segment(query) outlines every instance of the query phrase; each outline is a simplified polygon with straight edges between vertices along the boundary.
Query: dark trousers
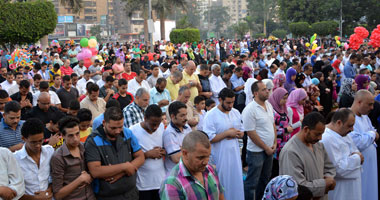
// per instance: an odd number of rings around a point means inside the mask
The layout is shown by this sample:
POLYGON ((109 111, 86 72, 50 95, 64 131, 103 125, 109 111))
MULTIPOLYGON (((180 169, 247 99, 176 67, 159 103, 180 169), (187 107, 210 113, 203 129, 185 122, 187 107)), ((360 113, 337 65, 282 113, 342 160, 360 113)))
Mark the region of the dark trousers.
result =
POLYGON ((150 190, 146 191, 139 191, 139 200, 160 200, 159 194, 159 190, 150 190))
POLYGON ((258 200, 262 199, 264 192, 266 186, 270 179, 272 168, 273 156, 268 156, 265 151, 259 152, 252 152, 247 149, 247 155, 248 171, 246 179, 244 183, 245 200, 254 200, 252 199, 258 200))
POLYGON ((242 160, 242 166, 243 168, 247 166, 248 165, 246 160, 247 158, 247 145, 248 137, 247 132, 244 132, 244 135, 242 139, 243 139, 243 145, 241 158, 242 160))

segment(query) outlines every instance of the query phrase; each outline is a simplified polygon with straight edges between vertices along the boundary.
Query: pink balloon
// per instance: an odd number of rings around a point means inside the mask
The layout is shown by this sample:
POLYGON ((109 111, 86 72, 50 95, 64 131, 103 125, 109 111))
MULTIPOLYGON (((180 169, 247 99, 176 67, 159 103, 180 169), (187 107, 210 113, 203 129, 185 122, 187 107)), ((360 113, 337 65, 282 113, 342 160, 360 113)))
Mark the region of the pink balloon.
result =
POLYGON ((83 60, 84 58, 83 59, 83 54, 82 53, 78 53, 77 56, 78 61, 79 60, 83 60))
POLYGON ((90 59, 85 59, 84 62, 84 66, 87 68, 89 68, 91 65, 92 64, 90 59))
POLYGON ((349 47, 350 46, 346 43, 344 43, 344 48, 346 51, 349 47))
POLYGON ((92 57, 92 53, 90 49, 86 48, 82 48, 82 52, 81 52, 83 56, 83 59, 88 59, 92 57))
POLYGON ((90 48, 90 49, 92 56, 93 56, 97 55, 98 51, 96 48, 90 48))

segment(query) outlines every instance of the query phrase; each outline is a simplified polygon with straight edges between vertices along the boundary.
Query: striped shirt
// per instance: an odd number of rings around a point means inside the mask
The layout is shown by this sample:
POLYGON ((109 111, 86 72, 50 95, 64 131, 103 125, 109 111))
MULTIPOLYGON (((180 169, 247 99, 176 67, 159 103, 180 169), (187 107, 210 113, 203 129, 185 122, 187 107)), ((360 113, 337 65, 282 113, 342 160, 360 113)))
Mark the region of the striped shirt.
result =
POLYGON ((179 163, 173 168, 171 172, 161 186, 160 193, 160 200, 189 199, 199 199, 218 200, 220 195, 224 192, 224 190, 221 184, 217 175, 216 169, 212 166, 208 164, 203 173, 204 186, 190 174, 186 167, 181 159, 179 163))
POLYGON ((24 121, 21 120, 18 124, 16 130, 14 130, 8 125, 4 122, 4 119, 2 119, 0 123, 0 147, 3 147, 8 148, 20 143, 24 143, 21 136, 21 128, 24 121))
POLYGON ((123 109, 124 121, 124 126, 128 128, 144 120, 144 109, 139 106, 134 102, 130 104, 123 109))

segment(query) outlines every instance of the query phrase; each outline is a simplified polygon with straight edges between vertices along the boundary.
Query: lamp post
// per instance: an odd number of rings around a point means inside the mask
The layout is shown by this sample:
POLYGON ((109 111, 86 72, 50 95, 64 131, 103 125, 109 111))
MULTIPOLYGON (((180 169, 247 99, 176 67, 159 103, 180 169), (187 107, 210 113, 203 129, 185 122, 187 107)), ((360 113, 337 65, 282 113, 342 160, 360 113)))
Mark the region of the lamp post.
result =
POLYGON ((342 31, 343 33, 342 26, 343 21, 342 16, 342 0, 340 0, 340 22, 339 26, 340 24, 339 30, 340 28, 340 38, 342 38, 342 31))
POLYGON ((149 29, 153 28, 152 25, 153 25, 152 20, 152 4, 151 0, 148 0, 148 20, 151 24, 149 26, 149 22, 148 24, 149 40, 150 46, 149 44, 150 48, 150 52, 154 52, 153 47, 153 37, 151 36, 153 36, 152 32, 153 34, 152 30, 149 30, 149 29))

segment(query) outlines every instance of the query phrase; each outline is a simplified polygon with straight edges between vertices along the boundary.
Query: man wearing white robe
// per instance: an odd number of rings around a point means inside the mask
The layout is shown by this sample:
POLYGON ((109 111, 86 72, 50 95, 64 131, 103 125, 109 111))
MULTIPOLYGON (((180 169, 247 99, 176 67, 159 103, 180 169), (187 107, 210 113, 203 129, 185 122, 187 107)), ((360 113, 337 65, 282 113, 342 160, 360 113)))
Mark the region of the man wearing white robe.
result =
POLYGON ((226 87, 226 85, 223 80, 220 76, 221 72, 221 69, 219 65, 217 64, 213 64, 211 67, 212 74, 209 79, 211 88, 212 95, 211 99, 215 101, 216 105, 220 104, 219 103, 218 97, 219 93, 222 89, 226 87))
POLYGON ((356 146, 363 155, 365 160, 363 165, 363 169, 361 173, 362 200, 378 200, 378 186, 377 163, 377 159, 376 146, 374 142, 378 139, 379 135, 373 127, 370 120, 368 116, 367 116, 373 108, 374 102, 374 97, 369 91, 365 90, 359 90, 355 96, 353 104, 351 108, 355 115, 355 123, 353 131, 349 134, 354 142, 356 146))
POLYGON ((207 134, 212 144, 210 163, 215 164, 220 181, 224 188, 224 195, 226 200, 244 200, 244 190, 242 174, 242 167, 240 155, 240 151, 238 139, 243 137, 241 117, 239 111, 233 108, 235 97, 234 92, 230 89, 224 87, 219 94, 219 98, 220 104, 208 112, 207 113, 204 119, 203 131, 207 134))
POLYGON ((348 133, 352 131, 355 123, 355 114, 350 109, 344 108, 335 112, 332 118, 332 122, 327 126, 321 140, 336 170, 336 177, 335 175, 336 185, 335 189, 329 192, 328 196, 330 200, 361 200, 361 164, 363 164, 364 158, 357 148, 348 133))

